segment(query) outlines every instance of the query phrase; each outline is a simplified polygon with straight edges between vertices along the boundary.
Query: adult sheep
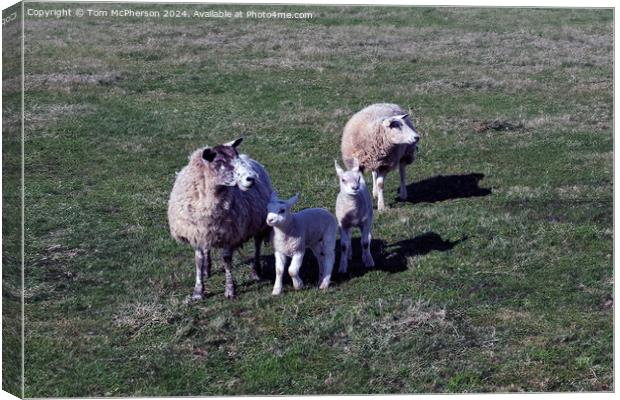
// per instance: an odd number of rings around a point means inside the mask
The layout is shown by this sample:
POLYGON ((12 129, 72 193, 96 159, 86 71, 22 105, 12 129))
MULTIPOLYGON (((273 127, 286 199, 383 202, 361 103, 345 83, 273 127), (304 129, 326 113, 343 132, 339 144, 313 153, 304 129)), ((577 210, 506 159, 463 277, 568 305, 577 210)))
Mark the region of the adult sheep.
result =
POLYGON ((371 170, 373 179, 373 196, 378 199, 378 210, 385 209, 383 190, 385 177, 388 172, 398 167, 400 175, 400 200, 406 200, 407 196, 405 170, 406 166, 414 161, 418 143, 420 136, 416 131, 408 114, 395 104, 373 104, 356 113, 347 123, 344 128, 341 146, 343 161, 349 170, 354 166, 354 159, 358 159, 361 171, 371 170))
POLYGON ((254 238, 255 250, 252 273, 254 278, 258 279, 261 243, 270 230, 266 224, 267 207, 272 189, 271 180, 263 166, 245 155, 239 155, 236 149, 241 142, 241 138, 226 144, 198 149, 190 155, 188 164, 177 175, 170 197, 168 209, 168 218, 171 235, 179 242, 190 244, 195 251, 196 279, 192 300, 202 299, 204 290, 203 278, 210 276, 211 258, 211 249, 216 248, 222 249, 226 280, 225 296, 232 299, 235 295, 235 287, 231 269, 233 251, 251 238, 254 238))

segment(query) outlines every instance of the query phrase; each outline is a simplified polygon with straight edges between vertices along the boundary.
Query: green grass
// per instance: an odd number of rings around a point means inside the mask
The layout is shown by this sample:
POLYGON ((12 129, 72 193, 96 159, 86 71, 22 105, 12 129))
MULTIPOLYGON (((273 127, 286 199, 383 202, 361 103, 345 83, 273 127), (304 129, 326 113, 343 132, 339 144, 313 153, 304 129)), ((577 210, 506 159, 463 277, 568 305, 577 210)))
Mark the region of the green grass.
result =
MULTIPOLYGON (((613 391, 612 136, 612 10, 341 7, 289 7, 315 13, 315 19, 302 21, 247 20, 31 19, 26 22, 26 361, 26 397, 82 396, 559 391, 613 391), (219 258, 204 301, 186 304, 193 286, 193 251, 171 240, 165 211, 175 172, 183 168, 191 150, 245 136, 241 149, 267 166, 277 191, 286 197, 300 190, 299 208, 319 206, 333 209, 338 189, 332 160, 339 158, 339 138, 347 118, 367 104, 381 101, 395 102, 410 110, 422 137, 418 160, 409 168, 410 200, 397 203, 397 173, 389 174, 386 184, 388 211, 376 214, 372 248, 378 268, 367 272, 362 269, 357 238, 351 277, 338 277, 326 293, 316 290, 317 268, 309 255, 301 271, 308 288, 296 293, 288 280, 282 297, 271 297, 271 280, 252 283, 249 278, 250 245, 235 255, 238 299, 226 302, 219 258), (476 132, 476 123, 497 120, 523 125, 517 130, 476 132)), ((273 275, 272 248, 267 247, 263 263, 269 277, 273 275)))

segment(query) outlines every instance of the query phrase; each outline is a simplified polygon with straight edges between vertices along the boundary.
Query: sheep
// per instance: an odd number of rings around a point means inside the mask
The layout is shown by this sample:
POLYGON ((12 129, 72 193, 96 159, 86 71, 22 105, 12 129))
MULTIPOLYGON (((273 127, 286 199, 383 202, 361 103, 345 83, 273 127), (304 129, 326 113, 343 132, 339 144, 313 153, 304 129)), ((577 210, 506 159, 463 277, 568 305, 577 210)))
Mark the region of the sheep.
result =
POLYGON ((275 254, 276 268, 276 277, 272 295, 280 295, 282 291, 282 278, 288 256, 292 258, 289 271, 295 290, 303 288, 303 283, 299 276, 299 272, 306 248, 310 248, 319 262, 319 285, 320 289, 328 288, 335 259, 335 248, 337 223, 335 218, 327 209, 317 208, 305 209, 296 213, 291 213, 291 207, 298 201, 299 193, 285 201, 279 200, 277 195, 274 191, 267 206, 267 224, 273 228, 273 246, 275 254))
POLYGON ((352 258, 351 237, 351 228, 355 227, 359 227, 361 231, 362 259, 364 266, 368 268, 374 267, 374 262, 370 250, 370 246, 372 235, 373 209, 372 200, 369 193, 362 174, 359 170, 359 161, 354 157, 353 164, 353 168, 349 171, 344 171, 335 159, 335 168, 339 179, 340 187, 340 191, 337 197, 336 208, 336 216, 339 228, 341 241, 341 255, 338 273, 347 273, 348 261, 352 258))
POLYGON ((405 170, 406 166, 414 161, 420 136, 416 131, 408 114, 395 104, 373 104, 356 113, 346 124, 343 133, 341 147, 343 161, 348 169, 352 167, 354 157, 360 161, 360 171, 371 170, 373 179, 373 195, 378 201, 377 207, 380 211, 385 209, 383 190, 384 186, 384 179, 387 173, 398 166, 400 175, 400 199, 404 201, 407 197, 405 170))
POLYGON ((226 144, 198 149, 190 155, 188 164, 178 174, 170 195, 168 207, 168 219, 170 231, 173 238, 182 243, 188 243, 195 251, 196 280, 191 300, 202 299, 204 291, 203 278, 210 276, 211 258, 211 249, 216 248, 222 249, 225 272, 225 298, 235 297, 235 285, 231 270, 233 251, 251 238, 254 238, 255 252, 252 269, 252 278, 258 279, 260 265, 259 260, 262 240, 268 233, 270 229, 265 222, 267 214, 266 209, 272 190, 271 179, 263 166, 246 155, 239 155, 236 149, 242 141, 242 137, 226 144))

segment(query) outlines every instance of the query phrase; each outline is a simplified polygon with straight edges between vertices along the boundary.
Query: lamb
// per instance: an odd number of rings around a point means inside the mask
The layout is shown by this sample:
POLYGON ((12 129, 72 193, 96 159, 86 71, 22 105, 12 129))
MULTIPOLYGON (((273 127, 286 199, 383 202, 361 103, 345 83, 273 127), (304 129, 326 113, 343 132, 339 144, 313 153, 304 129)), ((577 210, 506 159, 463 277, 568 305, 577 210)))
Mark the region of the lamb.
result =
POLYGON ((202 299, 204 291, 203 278, 210 276, 211 258, 211 249, 216 248, 222 249, 226 280, 225 297, 232 299, 235 295, 235 285, 231 270, 233 251, 251 238, 254 238, 255 254, 252 270, 252 277, 258 280, 261 243, 271 229, 265 223, 267 214, 266 209, 272 190, 271 179, 263 166, 245 155, 239 155, 236 149, 242 141, 241 138, 225 144, 198 149, 190 155, 188 164, 178 174, 171 193, 168 208, 168 219, 171 235, 177 241, 191 245, 195 252, 196 281, 192 296, 193 301, 202 299))
POLYGON ((374 262, 370 250, 370 246, 372 234, 373 210, 372 200, 368 191, 362 174, 359 170, 359 161, 354 157, 353 164, 353 168, 349 171, 344 171, 335 159, 335 166, 340 184, 340 191, 337 197, 336 208, 336 216, 340 232, 341 244, 341 254, 339 270, 340 273, 347 273, 348 261, 352 258, 351 237, 351 229, 358 226, 361 230, 362 260, 365 267, 370 268, 374 267, 374 262))
POLYGON ((341 146, 343 161, 348 169, 352 169, 354 157, 360 161, 360 171, 371 170, 373 179, 373 196, 378 199, 378 209, 384 211, 385 207, 383 190, 384 186, 384 179, 388 172, 394 169, 398 166, 400 175, 400 200, 407 200, 407 193, 405 171, 406 166, 414 161, 420 136, 416 131, 408 114, 395 104, 373 104, 356 113, 347 123, 344 128, 341 146))
POLYGON ((303 283, 299 276, 299 272, 306 248, 310 248, 319 262, 319 285, 320 289, 328 288, 335 259, 335 249, 337 222, 334 216, 327 209, 317 208, 305 209, 294 214, 291 213, 291 207, 297 202, 299 193, 288 200, 284 201, 278 199, 277 195, 274 191, 267 206, 268 213, 266 221, 268 225, 273 227, 273 245, 276 263, 276 277, 272 295, 279 295, 282 291, 282 278, 288 256, 292 258, 289 271, 295 290, 303 288, 303 283))

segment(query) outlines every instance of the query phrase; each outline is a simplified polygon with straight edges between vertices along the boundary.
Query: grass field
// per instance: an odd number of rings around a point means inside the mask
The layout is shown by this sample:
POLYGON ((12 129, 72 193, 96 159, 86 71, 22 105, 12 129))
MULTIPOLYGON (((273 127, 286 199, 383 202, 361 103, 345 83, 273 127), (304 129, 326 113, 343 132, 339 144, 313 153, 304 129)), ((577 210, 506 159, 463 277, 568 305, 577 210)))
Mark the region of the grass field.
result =
MULTIPOLYGON (((26 305, 25 393, 28 397, 81 396, 558 391, 613 391, 612 134, 613 11, 609 10, 251 6, 256 10, 313 11, 313 20, 89 18, 27 20, 25 46, 26 305), (288 279, 283 296, 272 298, 273 249, 265 249, 266 280, 256 283, 249 279, 250 244, 235 256, 238 299, 226 302, 219 260, 203 301, 187 304, 193 285, 193 252, 170 238, 166 217, 167 200, 176 174, 192 150, 245 136, 241 149, 265 164, 281 196, 302 192, 297 208, 321 206, 333 210, 338 189, 333 160, 339 158, 339 136, 348 118, 366 104, 393 101, 410 110, 422 138, 417 162, 409 168, 409 202, 397 202, 398 173, 387 175, 387 211, 376 215, 372 248, 378 267, 370 272, 362 270, 358 234, 354 235, 355 256, 350 277, 337 276, 327 293, 316 290, 317 266, 308 255, 301 272, 308 289, 295 293, 288 279)), ((19 97, 18 80, 5 82, 8 97, 19 97)), ((187 9, 205 11, 216 7, 193 5, 187 9)), ((165 6, 140 5, 144 9, 163 10, 165 6)), ((89 8, 110 9, 110 5, 89 4, 89 8)))

